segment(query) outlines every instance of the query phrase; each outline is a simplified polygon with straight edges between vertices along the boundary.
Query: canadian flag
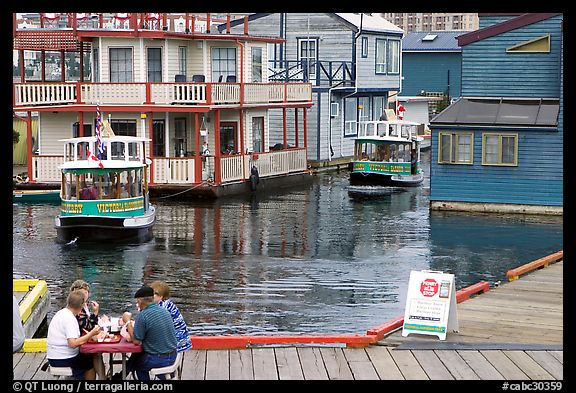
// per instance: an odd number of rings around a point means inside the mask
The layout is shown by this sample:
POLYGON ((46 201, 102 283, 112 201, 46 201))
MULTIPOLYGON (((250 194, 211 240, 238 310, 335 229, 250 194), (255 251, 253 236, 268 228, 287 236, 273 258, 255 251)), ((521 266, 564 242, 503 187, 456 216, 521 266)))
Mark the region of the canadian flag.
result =
POLYGON ((88 149, 87 148, 88 158, 90 160, 92 160, 98 162, 98 166, 101 168, 105 168, 104 167, 101 161, 88 149))
POLYGON ((401 103, 397 100, 396 101, 396 114, 398 118, 398 119, 403 120, 404 116, 405 109, 401 103))

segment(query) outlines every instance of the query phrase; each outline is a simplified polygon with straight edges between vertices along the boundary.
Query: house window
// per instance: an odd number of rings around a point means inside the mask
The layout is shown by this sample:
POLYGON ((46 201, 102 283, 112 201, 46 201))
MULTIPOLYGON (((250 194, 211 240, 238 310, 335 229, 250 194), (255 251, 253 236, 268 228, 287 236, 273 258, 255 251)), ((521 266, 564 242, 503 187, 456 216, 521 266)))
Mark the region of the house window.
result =
POLYGON ((153 156, 158 157, 165 157, 165 120, 153 120, 153 156))
POLYGON ((179 74, 182 75, 186 75, 187 73, 187 47, 180 46, 178 50, 178 54, 179 74))
POLYGON ((371 99, 371 97, 367 96, 365 97, 358 97, 358 115, 359 121, 367 121, 372 120, 371 99))
MULTIPOLYGON (((72 137, 75 138, 80 137, 81 135, 80 136, 79 122, 75 122, 74 124, 73 122, 72 137)), ((92 134, 92 129, 90 124, 84 124, 83 127, 83 134, 82 136, 91 136, 92 134)))
POLYGON ((262 82, 262 49, 260 48, 252 48, 252 82, 262 82))
POLYGON ((132 136, 136 136, 136 120, 111 120, 110 125, 112 129, 116 135, 132 136))
POLYGON ((252 120, 253 145, 253 152, 264 152, 263 146, 264 136, 264 117, 253 117, 252 120))
POLYGON ((133 80, 132 48, 109 48, 110 66, 110 82, 132 82, 133 80))
POLYGON ((384 112, 385 107, 386 97, 382 96, 377 96, 373 97, 373 110, 374 108, 373 120, 380 120, 384 112))
POLYGON ((439 132, 438 163, 453 164, 473 164, 473 133, 439 132))
POLYGON ((368 37, 362 37, 362 41, 361 54, 362 58, 364 58, 368 57, 368 37))
POLYGON ((382 39, 376 39, 376 43, 375 70, 376 74, 384 74, 386 71, 386 40, 382 39))
POLYGON ((148 82, 162 82, 162 69, 161 48, 147 48, 147 72, 148 82))
POLYGON ((483 133, 482 138, 483 136, 482 144, 483 148, 482 161, 483 165, 517 166, 518 146, 518 134, 513 134, 483 133))
POLYGON ((388 49, 387 54, 388 52, 387 65, 387 73, 398 74, 399 72, 399 62, 400 44, 400 40, 388 40, 388 49))
POLYGON ((306 75, 310 81, 316 81, 316 69, 318 57, 318 49, 317 47, 318 43, 318 39, 298 39, 298 59, 304 71, 304 75, 306 75))
POLYGON ((236 136, 237 132, 237 123, 233 122, 220 122, 220 150, 222 154, 234 154, 238 151, 237 146, 237 140, 236 136))
POLYGON ((98 48, 94 48, 93 51, 93 65, 94 69, 93 82, 98 82, 100 81, 99 74, 99 52, 98 48))
POLYGON ((216 81, 225 82, 228 76, 236 76, 236 48, 212 48, 212 82, 218 82, 216 81))
POLYGON ((357 104, 357 98, 345 98, 344 109, 344 136, 356 136, 357 132, 357 117, 358 113, 357 104))

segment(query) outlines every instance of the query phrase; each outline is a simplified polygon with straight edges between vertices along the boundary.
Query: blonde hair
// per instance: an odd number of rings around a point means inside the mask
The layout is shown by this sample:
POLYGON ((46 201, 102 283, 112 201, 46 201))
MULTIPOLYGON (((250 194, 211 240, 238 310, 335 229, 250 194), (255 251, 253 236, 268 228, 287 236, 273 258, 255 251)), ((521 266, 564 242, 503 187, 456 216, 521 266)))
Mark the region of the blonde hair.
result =
POLYGON ((79 279, 75 281, 74 282, 70 288, 70 292, 72 292, 79 289, 84 289, 90 292, 90 286, 86 281, 79 279))
POLYGON ((170 287, 163 281, 157 280, 148 285, 153 289, 155 293, 161 296, 163 300, 170 298, 170 287))

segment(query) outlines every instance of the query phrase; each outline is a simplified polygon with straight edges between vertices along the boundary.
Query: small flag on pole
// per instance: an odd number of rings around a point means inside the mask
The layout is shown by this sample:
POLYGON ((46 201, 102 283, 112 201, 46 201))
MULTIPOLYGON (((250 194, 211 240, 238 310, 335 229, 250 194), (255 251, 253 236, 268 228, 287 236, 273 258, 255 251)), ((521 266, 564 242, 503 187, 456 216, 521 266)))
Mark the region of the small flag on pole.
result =
POLYGON ((401 103, 397 100, 396 101, 396 113, 397 117, 399 120, 403 120, 404 116, 405 109, 401 103))
POLYGON ((102 160, 104 157, 104 149, 102 139, 102 132, 103 126, 101 114, 99 107, 99 105, 97 105, 96 134, 97 139, 96 144, 97 142, 96 149, 96 155, 98 159, 98 160, 102 160))
POLYGON ((96 161, 98 162, 98 166, 101 168, 104 168, 104 166, 100 160, 88 149, 87 151, 89 160, 96 161))

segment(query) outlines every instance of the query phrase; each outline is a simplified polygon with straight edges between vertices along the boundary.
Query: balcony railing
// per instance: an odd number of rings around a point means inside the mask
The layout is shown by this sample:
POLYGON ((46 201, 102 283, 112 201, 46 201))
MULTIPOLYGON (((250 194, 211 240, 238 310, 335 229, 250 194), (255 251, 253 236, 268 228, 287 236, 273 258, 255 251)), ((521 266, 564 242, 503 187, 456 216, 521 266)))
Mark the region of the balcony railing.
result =
MULTIPOLYGON (((169 105, 174 104, 241 104, 242 83, 88 83, 57 83, 29 82, 29 83, 14 83, 14 106, 28 106, 78 104, 121 104, 126 105, 159 104, 169 105)), ((259 104, 279 103, 310 102, 312 89, 310 83, 248 83, 243 85, 244 95, 244 103, 259 104)))
POLYGON ((345 86, 352 86, 355 80, 353 63, 345 61, 327 61, 305 60, 285 60, 281 61, 275 60, 268 61, 269 80, 279 82, 292 82, 296 81, 305 82, 311 82, 317 86, 324 85, 334 86, 338 85, 345 86))
MULTIPOLYGON (((220 157, 222 183, 229 183, 249 179, 252 166, 256 166, 261 178, 305 171, 307 169, 306 148, 292 148, 287 150, 258 153, 251 155, 233 155, 220 157)), ((195 162, 202 157, 154 157, 152 167, 154 184, 190 184, 199 183, 200 179, 195 179, 195 162)), ((63 162, 63 156, 53 155, 33 156, 33 180, 39 182, 61 182, 61 177, 59 167, 63 162)), ((214 170, 215 157, 207 157, 202 163, 202 180, 215 179, 214 170)), ((150 171, 148 175, 150 180, 150 171)))

